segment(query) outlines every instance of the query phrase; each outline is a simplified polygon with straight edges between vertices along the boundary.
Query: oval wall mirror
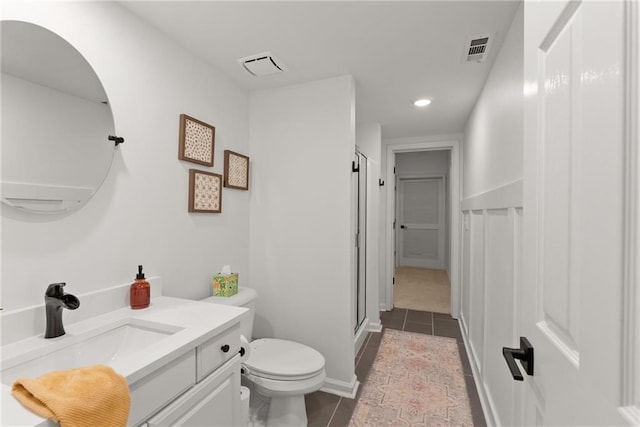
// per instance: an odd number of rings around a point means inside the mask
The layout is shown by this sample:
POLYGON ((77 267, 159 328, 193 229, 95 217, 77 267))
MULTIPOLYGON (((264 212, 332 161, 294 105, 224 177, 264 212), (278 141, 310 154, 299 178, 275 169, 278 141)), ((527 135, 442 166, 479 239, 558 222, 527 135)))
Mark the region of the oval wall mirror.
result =
POLYGON ((56 34, 40 26, 20 21, 0 21, 1 57, 1 158, 0 173, 2 202, 23 211, 39 213, 54 213, 67 212, 83 205, 100 188, 111 166, 116 144, 108 138, 114 134, 114 121, 105 91, 98 77, 88 62, 72 45, 56 34))

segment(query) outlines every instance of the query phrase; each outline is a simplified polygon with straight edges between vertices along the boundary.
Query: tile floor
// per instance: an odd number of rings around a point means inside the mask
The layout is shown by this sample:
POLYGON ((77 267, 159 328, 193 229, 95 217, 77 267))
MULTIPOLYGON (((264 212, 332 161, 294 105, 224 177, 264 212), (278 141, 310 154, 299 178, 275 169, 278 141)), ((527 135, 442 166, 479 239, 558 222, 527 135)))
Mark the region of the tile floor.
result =
MULTIPOLYGON (((411 332, 454 338, 457 340, 471 406, 472 414, 475 426, 487 426, 481 407, 457 320, 446 314, 435 313, 395 308, 388 312, 381 312, 381 320, 383 327, 411 332)), ((356 358, 356 376, 361 383, 355 399, 349 399, 322 392, 316 392, 305 396, 309 427, 344 427, 348 425, 368 373, 373 363, 379 347, 382 333, 369 333, 356 358)))

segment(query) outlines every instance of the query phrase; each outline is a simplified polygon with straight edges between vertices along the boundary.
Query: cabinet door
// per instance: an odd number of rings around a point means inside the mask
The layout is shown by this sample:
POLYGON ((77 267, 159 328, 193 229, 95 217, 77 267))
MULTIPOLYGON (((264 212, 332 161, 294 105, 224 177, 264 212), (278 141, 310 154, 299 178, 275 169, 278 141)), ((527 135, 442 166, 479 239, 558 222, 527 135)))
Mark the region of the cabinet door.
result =
POLYGON ((173 426, 231 426, 239 424, 240 416, 240 356, 236 354, 233 358, 155 416, 148 423, 148 427, 173 426))

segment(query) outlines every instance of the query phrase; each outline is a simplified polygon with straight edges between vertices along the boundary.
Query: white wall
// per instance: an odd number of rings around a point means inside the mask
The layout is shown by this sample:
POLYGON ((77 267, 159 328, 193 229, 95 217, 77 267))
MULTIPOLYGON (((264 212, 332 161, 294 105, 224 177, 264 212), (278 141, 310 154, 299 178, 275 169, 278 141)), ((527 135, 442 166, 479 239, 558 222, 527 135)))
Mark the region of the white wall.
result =
POLYGON ((350 388, 355 380, 353 334, 350 326, 353 307, 351 292, 351 246, 353 242, 351 196, 351 163, 355 151, 354 82, 350 75, 283 88, 252 92, 250 99, 250 153, 253 164, 251 190, 250 285, 258 291, 259 297, 254 330, 255 337, 276 337, 294 340, 314 347, 325 356, 327 375, 338 387, 350 388))
POLYGON ((143 265, 148 276, 162 276, 166 295, 199 298, 210 295, 212 275, 224 264, 230 264, 240 275, 240 283, 247 279, 249 259, 249 192, 223 190, 223 212, 219 214, 191 214, 187 213, 188 189, 188 169, 193 168, 222 173, 224 148, 244 153, 249 152, 248 95, 219 73, 113 2, 3 2, 2 18, 33 22, 55 32, 67 40, 83 54, 101 79, 113 110, 117 134, 127 141, 118 147, 111 170, 103 186, 87 205, 72 214, 51 216, 30 215, 2 206, 2 265, 1 302, 5 310, 43 303, 43 293, 48 283, 65 281, 69 293, 82 293, 133 281, 139 263, 143 265), (185 113, 216 126, 215 162, 213 169, 177 160, 179 113, 185 113))
POLYGON ((408 153, 400 153, 396 154, 396 175, 432 175, 437 174, 448 175, 450 162, 450 154, 448 150, 441 150, 439 151, 424 151, 408 153))
POLYGON ((464 152, 462 258, 461 321, 477 383, 489 425, 511 425, 515 424, 514 409, 519 403, 514 394, 514 384, 501 353, 502 346, 518 347, 516 332, 520 264, 521 260, 523 145, 523 7, 520 6, 465 129, 464 152))
POLYGON ((523 58, 521 53, 523 46, 523 13, 520 9, 503 43, 483 90, 465 127, 465 136, 463 162, 464 177, 462 198, 465 199, 485 192, 522 178, 522 117, 523 111, 522 102, 523 80, 522 76, 523 58))
MULTIPOLYGON (((382 147, 381 125, 377 123, 358 123, 356 127, 356 145, 362 154, 364 154, 368 159, 380 164, 382 153, 381 151, 382 147)), ((376 172, 379 173, 379 166, 376 172)))

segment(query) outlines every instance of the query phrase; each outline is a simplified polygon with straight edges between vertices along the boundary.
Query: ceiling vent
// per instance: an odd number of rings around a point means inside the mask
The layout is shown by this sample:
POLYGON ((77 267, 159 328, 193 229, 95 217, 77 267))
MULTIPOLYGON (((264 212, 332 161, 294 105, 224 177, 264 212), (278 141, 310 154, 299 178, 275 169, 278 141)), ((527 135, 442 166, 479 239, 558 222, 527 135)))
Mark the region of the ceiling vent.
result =
POLYGON ((490 44, 490 36, 484 36, 470 39, 466 47, 466 62, 484 62, 487 56, 490 44))
POLYGON ((242 65, 245 70, 254 76, 260 77, 283 72, 288 70, 283 63, 278 60, 269 52, 265 52, 259 54, 253 55, 239 59, 238 62, 242 65))

